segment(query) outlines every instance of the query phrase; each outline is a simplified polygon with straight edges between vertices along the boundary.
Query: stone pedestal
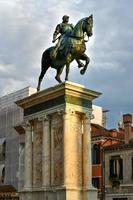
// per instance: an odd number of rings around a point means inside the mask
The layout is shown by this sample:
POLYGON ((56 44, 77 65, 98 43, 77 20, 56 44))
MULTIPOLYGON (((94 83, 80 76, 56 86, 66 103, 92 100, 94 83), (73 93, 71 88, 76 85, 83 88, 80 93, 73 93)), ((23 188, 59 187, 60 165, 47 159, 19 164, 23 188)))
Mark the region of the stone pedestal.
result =
POLYGON ((25 136, 25 168, 24 187, 20 192, 20 200, 93 200, 97 200, 97 190, 92 187, 91 178, 92 180, 91 150, 91 131, 90 122, 92 114, 92 100, 98 97, 100 93, 95 91, 89 90, 85 88, 81 85, 69 82, 65 82, 32 95, 22 100, 16 102, 18 106, 22 107, 24 110, 25 136))

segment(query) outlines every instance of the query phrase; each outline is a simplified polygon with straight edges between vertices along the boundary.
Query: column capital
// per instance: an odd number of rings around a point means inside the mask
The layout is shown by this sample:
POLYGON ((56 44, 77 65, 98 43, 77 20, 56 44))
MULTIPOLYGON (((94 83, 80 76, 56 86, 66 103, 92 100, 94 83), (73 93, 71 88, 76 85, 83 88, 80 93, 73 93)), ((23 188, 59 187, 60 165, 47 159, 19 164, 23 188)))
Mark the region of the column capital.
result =
POLYGON ((72 115, 76 114, 76 110, 72 107, 67 108, 65 109, 63 114, 65 115, 66 114, 72 115))
POLYGON ((25 130, 32 127, 32 122, 30 120, 27 120, 23 121, 21 125, 24 129, 25 130))
POLYGON ((64 113, 64 109, 58 109, 57 112, 58 115, 63 115, 64 113))
POLYGON ((38 117, 38 121, 43 121, 41 122, 45 121, 48 121, 50 119, 50 115, 48 114, 46 114, 40 117, 38 117))
POLYGON ((92 120, 93 118, 94 120, 94 115, 92 114, 93 110, 93 109, 89 109, 88 111, 84 113, 84 118, 92 120))
POLYGON ((46 114, 43 116, 43 121, 48 121, 50 119, 50 115, 46 114))

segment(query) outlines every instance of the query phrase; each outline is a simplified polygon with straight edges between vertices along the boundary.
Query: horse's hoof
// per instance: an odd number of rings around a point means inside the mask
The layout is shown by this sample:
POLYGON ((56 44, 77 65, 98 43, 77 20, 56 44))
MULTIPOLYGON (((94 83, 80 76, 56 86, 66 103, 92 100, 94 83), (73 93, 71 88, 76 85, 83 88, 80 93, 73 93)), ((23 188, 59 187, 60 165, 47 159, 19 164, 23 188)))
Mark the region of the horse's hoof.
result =
POLYGON ((82 64, 81 62, 78 66, 78 68, 83 68, 84 66, 83 62, 82 64))
POLYGON ((85 70, 81 70, 80 73, 82 76, 85 72, 85 70))
POLYGON ((37 88, 37 92, 41 91, 40 90, 40 88, 37 88))
POLYGON ((65 78, 65 81, 68 81, 68 78, 65 78))
POLYGON ((56 76, 55 75, 55 79, 60 83, 62 83, 61 79, 56 76))

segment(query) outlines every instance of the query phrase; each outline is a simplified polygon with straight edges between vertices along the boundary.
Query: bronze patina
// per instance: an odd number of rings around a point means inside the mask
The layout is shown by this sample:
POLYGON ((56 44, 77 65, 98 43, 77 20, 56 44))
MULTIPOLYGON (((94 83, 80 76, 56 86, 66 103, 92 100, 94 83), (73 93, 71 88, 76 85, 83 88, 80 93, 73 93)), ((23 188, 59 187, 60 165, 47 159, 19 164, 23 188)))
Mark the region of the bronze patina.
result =
MULTIPOLYGON (((74 25, 72 24, 67 23, 69 22, 69 16, 65 15, 62 18, 62 23, 61 23, 57 25, 53 35, 53 42, 52 40, 53 44, 58 38, 58 41, 55 47, 52 51, 51 54, 51 58, 56 58, 57 54, 61 44, 63 43, 64 40, 65 42, 66 37, 69 36, 72 31, 74 27, 74 25)), ((83 63, 78 59, 76 59, 76 60, 78 64, 79 69, 80 67, 84 67, 83 63)))
POLYGON ((39 77, 37 89, 37 91, 39 91, 42 80, 45 74, 49 67, 55 68, 57 71, 57 75, 56 73, 55 79, 60 83, 62 82, 60 78, 60 76, 64 68, 65 65, 66 67, 66 72, 65 79, 67 82, 70 67, 70 63, 75 59, 78 63, 78 67, 82 67, 81 71, 79 73, 84 74, 90 61, 90 59, 85 53, 86 48, 85 41, 86 43, 85 37, 85 33, 88 37, 88 38, 92 36, 93 20, 93 16, 91 15, 78 21, 78 22, 73 28, 73 25, 68 23, 69 21, 69 16, 64 15, 66 16, 63 16, 63 22, 60 24, 58 24, 53 35, 53 41, 54 43, 56 39, 58 39, 58 43, 54 46, 51 47, 47 49, 43 52, 41 65, 42 67, 41 73, 39 77), (79 61, 81 60, 85 61, 85 65, 79 61), (58 37, 59 32, 61 35, 58 37))

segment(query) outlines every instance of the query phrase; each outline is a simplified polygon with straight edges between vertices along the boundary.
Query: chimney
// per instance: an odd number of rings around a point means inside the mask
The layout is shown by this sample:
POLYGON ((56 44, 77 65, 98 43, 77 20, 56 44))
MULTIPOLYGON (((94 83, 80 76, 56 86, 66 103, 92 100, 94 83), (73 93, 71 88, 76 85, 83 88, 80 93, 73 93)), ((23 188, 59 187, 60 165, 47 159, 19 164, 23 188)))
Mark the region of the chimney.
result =
POLYGON ((125 142, 126 144, 129 143, 130 140, 133 139, 132 128, 132 115, 130 114, 124 114, 123 117, 123 121, 125 132, 125 142))

